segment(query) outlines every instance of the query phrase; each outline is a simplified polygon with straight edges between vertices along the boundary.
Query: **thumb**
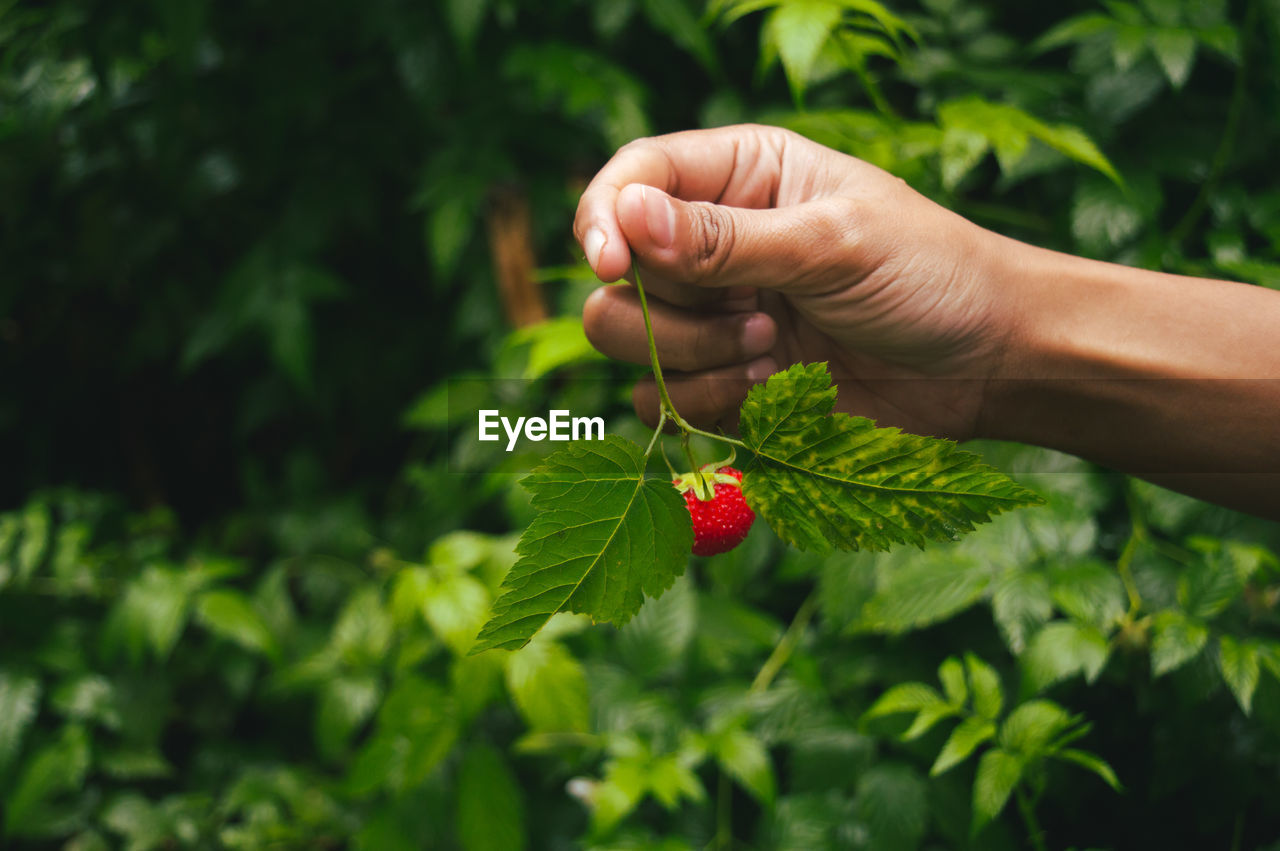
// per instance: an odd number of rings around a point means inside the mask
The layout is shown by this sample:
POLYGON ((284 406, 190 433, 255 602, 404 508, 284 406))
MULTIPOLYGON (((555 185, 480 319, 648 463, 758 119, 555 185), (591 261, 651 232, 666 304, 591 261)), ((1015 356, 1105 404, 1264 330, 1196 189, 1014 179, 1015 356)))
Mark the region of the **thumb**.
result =
POLYGON ((851 244, 858 204, 850 199, 829 198, 793 206, 765 210, 734 207, 704 202, 683 202, 652 186, 629 184, 620 191, 616 204, 617 219, 627 242, 645 266, 670 281, 712 287, 746 286, 780 290, 803 288, 837 269, 844 277, 851 271, 847 265, 857 259, 851 244))

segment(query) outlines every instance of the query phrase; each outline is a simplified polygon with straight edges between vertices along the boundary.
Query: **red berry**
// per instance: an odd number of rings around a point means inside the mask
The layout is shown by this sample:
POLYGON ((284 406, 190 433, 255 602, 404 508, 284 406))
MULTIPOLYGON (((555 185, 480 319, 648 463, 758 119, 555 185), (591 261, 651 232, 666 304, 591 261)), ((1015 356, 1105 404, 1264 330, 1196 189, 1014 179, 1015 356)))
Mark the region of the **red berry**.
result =
POLYGON ((674 479, 673 483, 683 494, 691 516, 694 533, 693 553, 702 556, 716 555, 733 549, 745 539, 755 518, 755 514, 744 499, 741 486, 742 472, 730 467, 723 467, 713 472, 685 474, 674 479), (706 501, 698 498, 696 477, 704 475, 708 484, 714 483, 714 496, 706 501))

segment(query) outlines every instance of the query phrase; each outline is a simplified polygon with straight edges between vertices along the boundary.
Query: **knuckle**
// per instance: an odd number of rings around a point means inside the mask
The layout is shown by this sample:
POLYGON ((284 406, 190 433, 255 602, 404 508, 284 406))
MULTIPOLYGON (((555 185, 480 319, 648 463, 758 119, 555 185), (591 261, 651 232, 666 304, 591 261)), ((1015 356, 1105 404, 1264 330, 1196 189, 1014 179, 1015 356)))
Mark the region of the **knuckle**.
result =
POLYGON ((713 278, 721 272, 731 254, 736 235, 732 216, 725 213, 706 203, 695 203, 690 205, 691 217, 691 246, 690 267, 687 271, 692 282, 702 282, 713 278))

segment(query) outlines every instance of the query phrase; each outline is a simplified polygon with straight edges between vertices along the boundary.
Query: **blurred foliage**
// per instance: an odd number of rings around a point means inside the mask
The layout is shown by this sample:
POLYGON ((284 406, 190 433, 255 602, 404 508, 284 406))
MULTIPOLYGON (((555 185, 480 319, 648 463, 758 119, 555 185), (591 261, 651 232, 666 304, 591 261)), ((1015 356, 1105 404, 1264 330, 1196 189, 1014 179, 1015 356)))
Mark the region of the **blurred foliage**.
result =
POLYGON ((1276 847, 1280 824, 1270 793, 1280 762, 1280 535, 1276 528, 1048 453, 1010 445, 974 447, 1047 497, 1048 505, 1002 518, 956 545, 882 555, 817 557, 788 550, 761 527, 733 554, 702 561, 619 631, 560 615, 524 650, 467 655, 531 512, 512 475, 528 457, 475 455, 447 438, 478 400, 607 417, 610 432, 641 436, 618 378, 632 373, 591 358, 574 317, 594 283, 576 262, 568 227, 579 188, 617 145, 639 134, 751 120, 775 121, 887 168, 979 223, 1046 246, 1121 262, 1280 286, 1280 194, 1273 182, 1280 72, 1280 8, 1272 0, 1043 4, 941 0, 882 4, 873 0, 550 0, 278 4, 0 0, 0 712, 0 828, 3 847, 152 848, 986 848, 1276 847), (552 320, 512 333, 505 326, 485 236, 491 198, 514 189, 527 199, 552 320))

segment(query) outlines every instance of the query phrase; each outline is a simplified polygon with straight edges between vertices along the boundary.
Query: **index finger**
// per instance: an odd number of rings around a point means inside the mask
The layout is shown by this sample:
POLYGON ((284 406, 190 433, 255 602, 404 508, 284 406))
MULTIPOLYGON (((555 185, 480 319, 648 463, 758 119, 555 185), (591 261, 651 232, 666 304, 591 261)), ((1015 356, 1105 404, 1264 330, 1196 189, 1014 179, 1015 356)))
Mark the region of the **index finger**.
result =
POLYGON ((783 129, 758 125, 743 125, 703 130, 684 131, 663 136, 640 139, 623 146, 592 180, 579 201, 573 231, 596 275, 605 282, 617 281, 630 267, 630 248, 617 220, 616 203, 621 189, 630 183, 657 187, 670 195, 688 201, 709 201, 733 206, 761 208, 770 206, 776 197, 780 171, 783 129))

